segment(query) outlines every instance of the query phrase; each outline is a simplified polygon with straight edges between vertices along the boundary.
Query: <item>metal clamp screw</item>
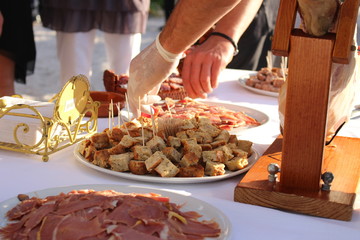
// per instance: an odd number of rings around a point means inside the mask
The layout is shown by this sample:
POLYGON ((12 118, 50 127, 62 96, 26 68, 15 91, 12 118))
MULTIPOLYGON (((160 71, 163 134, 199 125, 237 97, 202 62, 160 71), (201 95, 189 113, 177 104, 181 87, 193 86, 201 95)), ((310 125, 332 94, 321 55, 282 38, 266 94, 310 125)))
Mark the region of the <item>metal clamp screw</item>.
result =
POLYGON ((326 172, 321 175, 321 179, 323 180, 324 184, 323 183, 321 189, 325 191, 330 191, 332 180, 333 182, 334 176, 332 172, 326 172))
POLYGON ((277 177, 277 173, 280 172, 280 168, 278 164, 274 163, 270 163, 272 164, 269 164, 267 169, 269 173, 268 178, 269 181, 272 182, 276 182, 277 177))

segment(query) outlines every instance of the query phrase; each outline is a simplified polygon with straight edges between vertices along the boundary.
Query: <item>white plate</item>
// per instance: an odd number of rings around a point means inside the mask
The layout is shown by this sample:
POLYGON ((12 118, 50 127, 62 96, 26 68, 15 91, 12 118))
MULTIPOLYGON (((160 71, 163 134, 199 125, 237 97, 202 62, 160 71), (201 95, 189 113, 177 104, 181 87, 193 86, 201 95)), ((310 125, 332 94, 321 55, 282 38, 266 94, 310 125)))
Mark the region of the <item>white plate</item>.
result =
MULTIPOLYGON (((46 189, 32 192, 26 194, 31 197, 33 196, 37 197, 42 198, 53 195, 57 195, 62 192, 66 193, 72 190, 88 189, 99 190, 114 190, 119 192, 128 193, 148 193, 150 192, 160 194, 165 197, 169 197, 171 202, 175 203, 178 205, 185 205, 180 209, 183 211, 195 211, 201 214, 203 217, 199 218, 199 220, 213 220, 217 222, 222 232, 218 239, 224 240, 226 239, 230 239, 231 224, 229 220, 220 210, 209 204, 193 197, 187 196, 172 192, 153 188, 149 188, 133 186, 110 185, 106 184, 96 184, 94 185, 79 185, 62 187, 46 189)), ((20 201, 15 197, 4 201, 0 203, 0 227, 4 227, 8 223, 5 214, 16 205, 20 201)), ((208 240, 215 239, 213 238, 205 238, 208 240)))
POLYGON ((246 172, 252 167, 259 157, 259 153, 253 148, 253 153, 249 159, 248 157, 248 162, 249 162, 248 166, 243 169, 236 171, 226 171, 225 175, 216 176, 194 177, 172 177, 170 178, 151 175, 139 175, 133 174, 129 172, 119 172, 97 166, 87 161, 79 152, 78 150, 80 142, 74 149, 74 154, 77 160, 81 163, 88 167, 104 173, 131 180, 159 183, 175 183, 179 184, 188 183, 199 183, 217 181, 233 177, 246 172))
POLYGON ((280 93, 268 91, 259 89, 246 85, 246 79, 247 79, 252 75, 256 75, 257 73, 255 70, 254 72, 247 75, 245 75, 238 79, 238 81, 242 87, 243 87, 249 90, 258 94, 274 97, 278 97, 280 93))

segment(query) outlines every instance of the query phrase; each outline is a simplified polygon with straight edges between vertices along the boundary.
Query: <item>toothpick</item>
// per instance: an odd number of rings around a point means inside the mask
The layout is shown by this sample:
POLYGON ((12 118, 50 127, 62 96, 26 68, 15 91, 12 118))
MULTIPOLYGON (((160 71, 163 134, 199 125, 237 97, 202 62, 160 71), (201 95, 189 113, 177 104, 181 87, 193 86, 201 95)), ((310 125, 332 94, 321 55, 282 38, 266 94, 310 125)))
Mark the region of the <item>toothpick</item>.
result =
POLYGON ((268 67, 271 71, 273 67, 272 58, 272 52, 270 51, 268 51, 266 58, 268 67))
POLYGON ((126 101, 128 113, 128 122, 131 121, 130 116, 130 111, 128 97, 126 92, 125 94, 125 96, 126 100, 125 98, 126 101))
POLYGON ((118 126, 120 127, 120 103, 119 102, 117 103, 116 104, 118 114, 117 118, 118 122, 118 126))
POLYGON ((111 107, 109 104, 108 113, 108 129, 111 130, 111 107))
MULTIPOLYGON (((140 116, 140 120, 142 131, 142 136, 143 146, 145 146, 144 131, 143 124, 143 120, 140 116)), ((141 108, 140 97, 140 95, 138 101, 139 99, 139 105, 138 108, 139 106, 139 110, 141 113, 141 108)))
POLYGON ((280 66, 281 64, 281 69, 284 80, 286 81, 286 77, 285 73, 286 74, 285 70, 287 67, 287 58, 282 56, 281 58, 281 62, 280 66))
POLYGON ((155 123, 154 117, 153 110, 154 109, 150 108, 150 112, 151 116, 152 126, 153 135, 154 137, 156 133, 155 126, 156 128, 155 123))
POLYGON ((113 101, 111 98, 111 104, 110 102, 111 106, 111 130, 114 126, 114 112, 113 101))
POLYGON ((166 101, 166 105, 170 115, 170 118, 173 118, 170 108, 167 102, 166 101))

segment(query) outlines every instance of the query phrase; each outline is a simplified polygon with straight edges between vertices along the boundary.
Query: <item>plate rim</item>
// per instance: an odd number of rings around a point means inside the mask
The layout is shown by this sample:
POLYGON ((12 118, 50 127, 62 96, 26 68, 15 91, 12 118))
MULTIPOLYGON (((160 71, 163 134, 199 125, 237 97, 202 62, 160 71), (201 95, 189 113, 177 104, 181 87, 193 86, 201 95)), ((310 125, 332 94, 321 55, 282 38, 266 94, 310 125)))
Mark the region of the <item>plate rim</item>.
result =
MULTIPOLYGON (((230 220, 220 209, 213 205, 197 198, 193 196, 189 196, 170 190, 148 187, 131 185, 109 184, 81 184, 77 185, 70 185, 58 187, 46 188, 32 191, 25 193, 30 196, 43 197, 49 196, 63 192, 70 192, 71 190, 92 189, 97 191, 104 190, 109 190, 109 189, 125 193, 147 193, 151 192, 161 194, 162 196, 169 197, 170 201, 179 205, 183 205, 183 211, 195 211, 200 212, 203 217, 199 218, 202 220, 205 214, 206 220, 215 220, 219 225, 222 231, 221 235, 218 239, 224 240, 229 239, 232 231, 232 225, 230 220), (206 217, 206 211, 211 213, 206 217)), ((5 226, 10 221, 7 221, 5 214, 19 203, 19 201, 16 196, 0 202, 0 219, 4 221, 0 221, 0 228, 5 226)), ((216 238, 205 238, 206 240, 214 239, 216 238)))
POLYGON ((247 89, 258 94, 267 96, 276 97, 276 99, 279 95, 279 93, 263 90, 248 86, 245 82, 248 77, 252 75, 257 74, 257 71, 253 71, 255 72, 250 72, 249 74, 241 76, 242 77, 238 78, 237 83, 238 81, 240 85, 246 89, 247 89))
POLYGON ((76 145, 73 151, 76 161, 77 161, 91 169, 104 173, 111 175, 129 180, 132 180, 144 182, 173 184, 201 183, 218 181, 230 178, 245 173, 250 170, 252 166, 256 163, 260 156, 259 151, 252 147, 253 154, 248 158, 252 161, 248 160, 249 164, 244 168, 233 172, 226 170, 231 173, 227 174, 218 176, 196 177, 173 177, 169 178, 157 176, 143 175, 138 175, 127 172, 119 172, 108 169, 103 168, 93 164, 86 160, 83 157, 78 150, 81 143, 80 141, 76 145))

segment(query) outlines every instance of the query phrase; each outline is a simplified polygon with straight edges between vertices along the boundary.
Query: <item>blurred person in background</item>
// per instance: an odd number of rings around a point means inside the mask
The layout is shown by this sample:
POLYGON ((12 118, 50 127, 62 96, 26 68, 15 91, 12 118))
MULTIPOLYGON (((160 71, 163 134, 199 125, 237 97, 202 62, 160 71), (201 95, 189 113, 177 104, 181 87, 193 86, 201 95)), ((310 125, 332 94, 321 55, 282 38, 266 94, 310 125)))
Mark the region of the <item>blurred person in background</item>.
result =
POLYGON ((148 17, 150 0, 66 0, 60 1, 56 0, 40 0, 39 10, 43 26, 56 31, 57 50, 57 54, 60 64, 60 72, 61 84, 64 85, 71 77, 82 73, 90 79, 92 74, 91 70, 96 33, 99 29, 103 34, 107 58, 109 64, 108 68, 118 74, 128 74, 131 59, 137 55, 140 51, 142 33, 145 33, 148 17))
POLYGON ((15 89, 14 82, 25 84, 26 82, 26 76, 34 73, 36 57, 36 48, 34 39, 32 9, 32 0, 24 0, 10 1, 2 0, 0 3, 0 96, 10 96, 15 94, 15 89))
POLYGON ((264 67, 267 67, 267 62, 266 57, 268 53, 271 49, 272 39, 274 32, 280 0, 264 0, 260 7, 255 17, 249 26, 240 38, 237 44, 239 52, 231 61, 227 66, 227 68, 241 69, 257 71, 264 67))

